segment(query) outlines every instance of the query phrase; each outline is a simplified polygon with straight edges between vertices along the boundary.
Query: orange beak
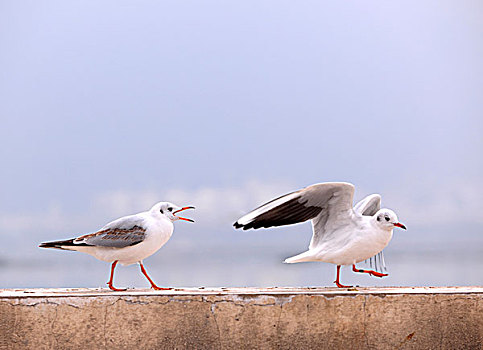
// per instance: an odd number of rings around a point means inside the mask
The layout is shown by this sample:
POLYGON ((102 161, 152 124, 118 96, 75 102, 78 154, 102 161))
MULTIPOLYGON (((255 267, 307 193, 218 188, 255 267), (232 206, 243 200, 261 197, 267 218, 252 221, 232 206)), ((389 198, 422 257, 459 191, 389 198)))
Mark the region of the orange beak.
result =
MULTIPOLYGON (((191 206, 186 206, 188 207, 183 207, 180 209, 173 212, 173 215, 176 216, 175 214, 188 209, 195 209, 195 207, 191 206)), ((194 222, 194 220, 182 217, 178 217, 178 219, 191 222, 194 222)))

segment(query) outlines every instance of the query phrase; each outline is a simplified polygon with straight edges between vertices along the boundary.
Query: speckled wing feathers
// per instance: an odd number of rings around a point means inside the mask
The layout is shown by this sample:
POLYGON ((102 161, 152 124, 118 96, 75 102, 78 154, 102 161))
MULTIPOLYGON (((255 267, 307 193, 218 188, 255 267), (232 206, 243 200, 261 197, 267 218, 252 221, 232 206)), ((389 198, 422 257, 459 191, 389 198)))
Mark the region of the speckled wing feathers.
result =
POLYGON ((90 234, 79 237, 74 240, 74 244, 79 243, 94 246, 100 246, 121 248, 137 244, 144 241, 146 229, 139 226, 135 225, 130 228, 112 228, 106 229, 90 234))

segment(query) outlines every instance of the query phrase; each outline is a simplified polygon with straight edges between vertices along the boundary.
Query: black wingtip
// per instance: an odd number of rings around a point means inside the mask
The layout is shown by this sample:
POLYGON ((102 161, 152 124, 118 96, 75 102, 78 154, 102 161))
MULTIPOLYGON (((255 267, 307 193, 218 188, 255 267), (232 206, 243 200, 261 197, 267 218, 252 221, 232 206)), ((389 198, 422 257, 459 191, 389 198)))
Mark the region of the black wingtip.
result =
MULTIPOLYGON (((60 241, 44 242, 39 244, 39 247, 42 248, 48 248, 65 249, 61 247, 63 246, 73 246, 80 245, 74 243, 74 239, 70 239, 68 240, 60 241)), ((85 245, 86 244, 79 244, 81 245, 85 245)))
POLYGON ((247 224, 242 224, 238 223, 238 221, 233 224, 233 226, 237 229, 242 228, 243 230, 247 230, 253 227, 253 225, 251 223, 247 224))
POLYGON ((51 242, 47 242, 39 244, 38 248, 50 248, 63 250, 65 249, 60 246, 56 244, 52 244, 51 242))
POLYGON ((59 245, 52 243, 54 242, 44 242, 38 245, 40 246, 37 247, 44 248, 57 248, 58 246, 59 245))

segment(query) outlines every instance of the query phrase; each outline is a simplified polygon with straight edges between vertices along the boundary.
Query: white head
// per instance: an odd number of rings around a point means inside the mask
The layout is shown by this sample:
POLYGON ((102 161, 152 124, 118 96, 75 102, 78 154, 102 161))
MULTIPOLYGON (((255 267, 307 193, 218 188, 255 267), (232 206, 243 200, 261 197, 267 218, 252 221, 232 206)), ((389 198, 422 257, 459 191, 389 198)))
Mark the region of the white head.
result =
POLYGON ((150 211, 153 216, 158 217, 164 217, 168 218, 172 222, 179 220, 183 220, 191 222, 195 222, 191 219, 177 216, 176 214, 182 211, 189 209, 195 209, 193 206, 179 207, 169 202, 159 202, 152 207, 150 211))
POLYGON ((406 226, 399 222, 399 221, 396 214, 391 210, 389 209, 380 209, 374 216, 377 225, 384 229, 388 230, 392 230, 394 227, 398 227, 406 230, 406 226))

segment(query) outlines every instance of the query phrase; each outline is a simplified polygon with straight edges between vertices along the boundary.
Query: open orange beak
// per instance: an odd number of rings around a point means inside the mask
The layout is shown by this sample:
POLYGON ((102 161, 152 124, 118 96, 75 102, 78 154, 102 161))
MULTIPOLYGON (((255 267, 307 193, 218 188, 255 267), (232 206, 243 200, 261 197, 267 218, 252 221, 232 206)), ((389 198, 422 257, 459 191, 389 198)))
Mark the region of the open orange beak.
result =
MULTIPOLYGON (((195 209, 195 207, 191 206, 186 206, 188 207, 183 207, 180 209, 173 212, 173 214, 175 217, 177 212, 178 213, 185 210, 190 209, 195 209)), ((178 219, 187 221, 192 222, 194 222, 194 220, 182 217, 177 217, 178 219)))
POLYGON ((401 223, 394 223, 394 226, 401 228, 405 230, 406 230, 406 226, 401 223))

